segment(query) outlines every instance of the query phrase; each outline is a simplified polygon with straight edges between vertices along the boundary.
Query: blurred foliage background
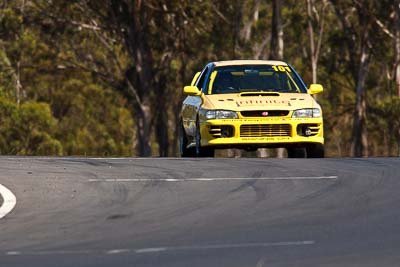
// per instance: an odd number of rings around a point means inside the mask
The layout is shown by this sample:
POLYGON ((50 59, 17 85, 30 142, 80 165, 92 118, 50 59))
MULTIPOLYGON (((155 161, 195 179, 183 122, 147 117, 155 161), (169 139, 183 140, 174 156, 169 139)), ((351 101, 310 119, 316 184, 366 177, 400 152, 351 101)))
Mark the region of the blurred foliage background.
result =
POLYGON ((293 65, 308 84, 321 82, 326 90, 317 99, 323 107, 325 122, 326 151, 328 156, 400 156, 400 13, 399 0, 370 1, 366 0, 306 0, 302 1, 288 0, 211 1, 207 0, 101 0, 1 0, 0 5, 0 154, 15 155, 151 156, 174 156, 178 154, 177 136, 183 86, 188 84, 195 73, 210 61, 233 59, 282 59, 293 65))

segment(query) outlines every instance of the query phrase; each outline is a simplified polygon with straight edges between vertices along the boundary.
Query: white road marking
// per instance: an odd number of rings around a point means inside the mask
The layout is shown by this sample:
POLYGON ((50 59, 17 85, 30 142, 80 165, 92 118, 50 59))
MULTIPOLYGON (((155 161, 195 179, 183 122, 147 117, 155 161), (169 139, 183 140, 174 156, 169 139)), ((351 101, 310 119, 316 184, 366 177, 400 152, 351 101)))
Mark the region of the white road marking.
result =
POLYGON ((105 253, 108 254, 116 254, 127 253, 131 251, 128 249, 115 249, 113 250, 109 250, 105 253))
POLYGON ((0 194, 3 199, 3 202, 0 208, 0 219, 2 219, 3 218, 13 210, 16 204, 16 198, 14 194, 7 188, 4 186, 0 184, 0 194))
POLYGON ((21 255, 21 252, 17 251, 8 251, 10 252, 6 252, 6 255, 10 256, 14 256, 21 255))
POLYGON ((308 240, 310 241, 296 241, 278 242, 256 243, 221 244, 206 245, 190 246, 152 247, 147 248, 135 249, 115 249, 103 251, 99 250, 58 250, 50 251, 52 250, 44 251, 9 251, 4 253, 4 255, 9 256, 29 255, 34 256, 59 255, 100 254, 113 255, 123 253, 134 253, 138 254, 151 253, 156 253, 170 251, 193 251, 200 250, 223 249, 246 248, 256 248, 280 246, 295 246, 314 245, 315 241, 308 240))
POLYGON ((315 241, 289 241, 287 242, 279 242, 257 243, 250 243, 228 244, 218 244, 210 245, 188 246, 166 247, 159 247, 139 249, 135 250, 135 253, 154 253, 166 251, 189 250, 200 250, 221 249, 244 248, 264 247, 279 246, 294 246, 311 245, 315 244, 315 241))
POLYGON ((164 247, 161 247, 157 248, 149 248, 139 249, 135 250, 135 253, 153 253, 160 252, 168 250, 168 248, 164 247))
POLYGON ((302 177, 297 177, 231 177, 209 178, 185 178, 181 179, 171 178, 153 178, 155 179, 147 178, 128 178, 94 179, 89 179, 88 182, 202 182, 225 181, 235 181, 258 180, 313 180, 334 179, 338 179, 338 176, 312 176, 308 177, 306 176, 302 177))

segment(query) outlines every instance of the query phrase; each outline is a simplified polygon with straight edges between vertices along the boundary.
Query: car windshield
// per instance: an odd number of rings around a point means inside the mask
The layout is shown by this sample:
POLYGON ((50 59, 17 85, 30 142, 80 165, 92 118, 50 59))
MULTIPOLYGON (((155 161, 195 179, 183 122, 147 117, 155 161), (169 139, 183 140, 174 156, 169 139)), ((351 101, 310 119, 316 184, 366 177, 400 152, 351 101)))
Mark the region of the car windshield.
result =
POLYGON ((247 92, 274 92, 297 93, 307 93, 306 89, 298 77, 289 66, 277 65, 242 65, 240 66, 230 66, 216 67, 211 74, 208 85, 208 94, 223 94, 247 92))

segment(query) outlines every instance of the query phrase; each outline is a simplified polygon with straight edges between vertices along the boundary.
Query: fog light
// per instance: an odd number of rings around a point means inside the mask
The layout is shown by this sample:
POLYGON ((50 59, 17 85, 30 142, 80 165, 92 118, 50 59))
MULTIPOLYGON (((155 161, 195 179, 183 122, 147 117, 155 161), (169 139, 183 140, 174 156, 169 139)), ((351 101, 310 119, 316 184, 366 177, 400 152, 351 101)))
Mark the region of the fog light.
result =
POLYGON ((221 126, 221 137, 225 137, 224 138, 228 137, 232 137, 233 135, 233 127, 231 126, 221 126))
POLYGON ((304 135, 307 136, 311 136, 312 134, 312 132, 310 128, 306 127, 304 130, 304 135))

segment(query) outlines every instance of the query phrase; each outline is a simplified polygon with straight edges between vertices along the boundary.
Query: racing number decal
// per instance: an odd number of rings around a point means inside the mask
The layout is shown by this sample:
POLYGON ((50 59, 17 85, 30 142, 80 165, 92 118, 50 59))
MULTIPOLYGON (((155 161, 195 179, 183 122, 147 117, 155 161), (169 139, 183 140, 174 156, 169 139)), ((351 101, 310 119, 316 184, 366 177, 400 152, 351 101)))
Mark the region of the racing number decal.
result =
POLYGON ((284 71, 291 72, 291 69, 287 66, 273 66, 271 67, 275 70, 274 71, 286 72, 284 71))

